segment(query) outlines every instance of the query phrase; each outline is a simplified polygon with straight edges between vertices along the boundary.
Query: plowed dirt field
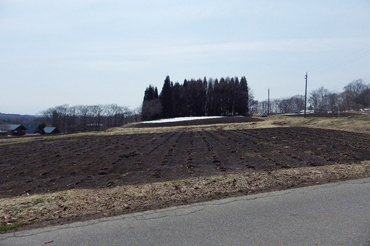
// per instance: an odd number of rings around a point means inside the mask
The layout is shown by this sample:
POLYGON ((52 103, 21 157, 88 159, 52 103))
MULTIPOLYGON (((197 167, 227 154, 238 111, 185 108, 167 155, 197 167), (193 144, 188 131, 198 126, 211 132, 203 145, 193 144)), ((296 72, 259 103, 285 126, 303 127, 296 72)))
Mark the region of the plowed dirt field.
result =
POLYGON ((66 136, 62 138, 43 138, 36 141, 29 141, 22 143, 12 143, 0 146, 0 197, 12 197, 28 193, 33 194, 47 193, 65 190, 85 188, 90 189, 128 185, 136 185, 154 182, 176 180, 191 177, 208 176, 227 173, 255 172, 261 170, 270 170, 355 163, 370 159, 370 135, 350 132, 309 128, 280 127, 276 128, 234 130, 224 131, 200 130, 186 130, 158 133, 111 135, 66 136))

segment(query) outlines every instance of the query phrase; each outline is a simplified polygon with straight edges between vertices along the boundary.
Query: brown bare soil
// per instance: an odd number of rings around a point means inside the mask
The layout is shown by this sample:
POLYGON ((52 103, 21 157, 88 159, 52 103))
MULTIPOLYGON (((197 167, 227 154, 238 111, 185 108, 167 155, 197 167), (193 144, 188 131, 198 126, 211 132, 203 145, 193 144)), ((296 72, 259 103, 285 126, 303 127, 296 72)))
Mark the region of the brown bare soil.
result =
MULTIPOLYGON (((0 226, 23 225, 23 229, 33 227, 115 215, 240 195, 262 192, 370 176, 370 135, 366 133, 317 128, 318 121, 307 119, 288 119, 280 117, 273 117, 262 121, 258 119, 239 121, 231 123, 229 118, 227 123, 205 121, 203 125, 192 125, 145 127, 134 125, 127 127, 111 129, 103 133, 79 134, 51 137, 0 139, 0 226), (311 127, 297 127, 305 124, 311 127)), ((342 121, 338 122, 326 121, 326 126, 331 129, 349 123, 342 121)), ((370 124, 361 120, 359 124, 370 124)), ((368 128, 360 127, 368 132, 368 128)))

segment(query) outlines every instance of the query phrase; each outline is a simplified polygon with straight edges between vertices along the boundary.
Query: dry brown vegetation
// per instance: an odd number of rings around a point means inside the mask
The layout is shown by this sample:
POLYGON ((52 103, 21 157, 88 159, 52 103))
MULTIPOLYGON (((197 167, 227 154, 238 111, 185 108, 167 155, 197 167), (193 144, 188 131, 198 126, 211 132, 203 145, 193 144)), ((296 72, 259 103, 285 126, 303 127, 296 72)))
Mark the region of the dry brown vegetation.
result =
POLYGON ((22 225, 21 229, 135 212, 222 198, 324 183, 370 176, 370 121, 353 118, 336 119, 324 118, 300 118, 275 116, 261 121, 163 127, 134 127, 133 125, 110 129, 103 133, 78 134, 50 137, 0 139, 1 158, 0 163, 0 196, 0 225, 4 231, 14 226, 22 225), (51 147, 50 154, 36 154, 39 150, 51 147), (20 151, 23 155, 11 155, 16 151, 20 151), (322 129, 339 129, 343 131, 324 130, 322 129))

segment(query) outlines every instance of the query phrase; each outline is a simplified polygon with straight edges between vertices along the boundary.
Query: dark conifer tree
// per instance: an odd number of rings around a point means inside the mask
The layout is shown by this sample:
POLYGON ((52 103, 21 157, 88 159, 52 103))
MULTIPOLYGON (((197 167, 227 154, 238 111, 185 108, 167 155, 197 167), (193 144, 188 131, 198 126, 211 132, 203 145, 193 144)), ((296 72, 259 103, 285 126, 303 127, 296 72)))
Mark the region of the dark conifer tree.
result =
POLYGON ((211 78, 208 82, 207 95, 207 111, 206 111, 208 116, 214 115, 213 112, 214 96, 213 81, 211 78))
POLYGON ((227 100, 228 102, 227 93, 227 87, 228 85, 226 81, 222 76, 219 83, 220 95, 220 112, 222 116, 228 115, 227 114, 227 100))
POLYGON ((234 89, 235 101, 234 99, 235 104, 234 108, 235 112, 235 115, 239 115, 241 114, 240 111, 240 103, 241 97, 239 92, 240 88, 240 85, 238 77, 235 77, 235 82, 234 89))
POLYGON ((230 78, 229 83, 228 81, 227 92, 227 96, 228 100, 227 102, 228 106, 227 109, 227 115, 235 115, 235 95, 236 97, 235 90, 235 85, 234 78, 230 78))
POLYGON ((150 86, 146 88, 144 95, 144 101, 149 101, 155 98, 158 98, 158 92, 156 87, 152 87, 152 85, 148 85, 150 86))
POLYGON ((160 118, 161 114, 162 107, 161 107, 158 96, 158 92, 157 88, 150 85, 145 91, 142 109, 142 120, 144 121, 158 119, 160 118))
POLYGON ((248 86, 246 78, 244 76, 241 78, 240 85, 240 114, 243 115, 248 115, 249 111, 249 107, 248 102, 249 104, 248 86))
POLYGON ((214 86, 214 90, 213 107, 213 115, 216 116, 221 116, 221 100, 222 102, 221 95, 220 85, 217 78, 216 80, 215 78, 214 86))
POLYGON ((196 114, 197 108, 197 101, 198 99, 197 94, 196 81, 194 81, 193 79, 189 81, 187 87, 188 107, 189 112, 189 116, 197 116, 197 112, 196 114))
POLYGON ((201 79, 197 79, 199 80, 192 80, 189 84, 189 96, 190 98, 189 102, 191 114, 193 116, 204 116, 205 114, 206 103, 207 101, 206 88, 203 83, 201 79))
POLYGON ((181 87, 180 94, 181 108, 181 112, 180 116, 183 117, 188 116, 190 115, 189 110, 189 101, 188 86, 189 82, 185 79, 182 86, 181 87))
POLYGON ((169 118, 173 117, 173 104, 172 91, 170 78, 171 77, 167 76, 164 82, 164 84, 160 95, 160 99, 162 106, 162 118, 169 118))
POLYGON ((182 108, 181 91, 181 86, 177 81, 172 88, 173 104, 173 115, 174 117, 178 117, 182 116, 182 112, 181 114, 182 108))

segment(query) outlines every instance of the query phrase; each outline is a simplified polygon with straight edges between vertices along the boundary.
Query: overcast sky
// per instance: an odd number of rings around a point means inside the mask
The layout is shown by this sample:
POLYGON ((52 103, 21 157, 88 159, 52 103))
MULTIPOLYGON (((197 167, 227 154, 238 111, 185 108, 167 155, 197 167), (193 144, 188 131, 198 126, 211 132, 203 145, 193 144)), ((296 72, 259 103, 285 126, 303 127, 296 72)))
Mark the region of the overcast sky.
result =
POLYGON ((362 78, 366 83, 370 83, 370 0, 364 0, 261 0, 193 1, 145 0, 125 1, 71 0, 66 1, 34 0, 0 0, 0 113, 35 114, 48 108, 64 104, 75 105, 116 104, 134 109, 141 105, 146 87, 152 84, 161 90, 165 78, 168 74, 172 81, 182 83, 184 79, 213 78, 245 76, 257 100, 266 100, 268 87, 272 98, 282 98, 304 93, 305 75, 308 71, 308 91, 323 87, 338 92, 351 81, 362 78))

